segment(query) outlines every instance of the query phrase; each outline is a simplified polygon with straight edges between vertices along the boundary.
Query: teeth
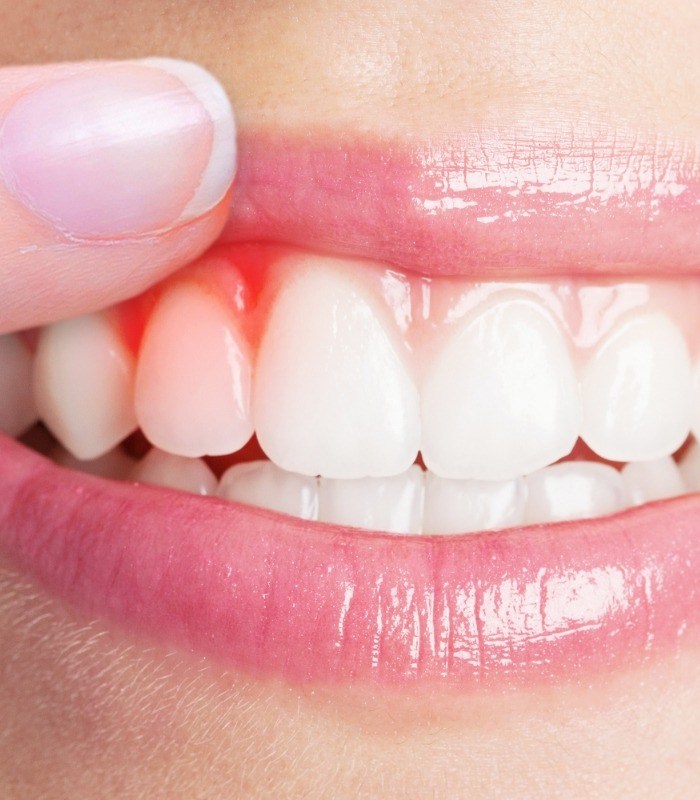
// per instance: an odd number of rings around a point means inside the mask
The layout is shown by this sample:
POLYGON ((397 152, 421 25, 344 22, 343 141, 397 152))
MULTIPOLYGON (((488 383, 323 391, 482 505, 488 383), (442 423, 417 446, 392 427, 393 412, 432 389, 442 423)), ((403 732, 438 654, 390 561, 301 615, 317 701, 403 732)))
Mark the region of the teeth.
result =
POLYGON ((32 390, 32 357, 28 349, 18 337, 12 334, 0 336, 0 429, 12 437, 20 436, 38 420, 32 390))
POLYGON ((316 478, 285 471, 268 461, 258 461, 234 465, 227 470, 222 477, 218 491, 218 495, 226 499, 266 508, 309 520, 318 520, 318 482, 316 478))
POLYGON ((700 491, 700 445, 693 441, 681 458, 679 464, 680 472, 687 490, 694 492, 700 491))
POLYGON ((582 437, 591 448, 603 458, 615 461, 647 461, 671 454, 683 443, 689 433, 691 380, 689 356, 685 342, 677 326, 662 312, 637 316, 622 324, 599 348, 583 372, 582 387, 584 414, 582 437))
POLYGON ((678 467, 671 456, 667 456, 653 461, 628 463, 621 469, 621 475, 627 491, 628 505, 637 505, 656 500, 682 495, 685 490, 684 482, 678 467))
POLYGON ((136 382, 136 412, 144 434, 157 447, 177 455, 192 457, 227 454, 240 449, 253 433, 250 410, 251 364, 247 346, 239 331, 234 317, 217 297, 192 284, 184 284, 171 289, 160 300, 149 321, 140 350, 136 382))
POLYGON ((321 521, 395 533, 421 533, 423 510, 423 473, 419 466, 413 466, 403 474, 382 478, 365 478, 350 480, 338 480, 322 478, 320 482, 320 510, 319 517, 321 521))
POLYGON ((115 480, 126 479, 136 466, 136 461, 119 448, 114 448, 96 459, 90 460, 79 460, 62 447, 57 446, 51 454, 52 460, 64 467, 99 477, 115 480))
POLYGON ((420 431, 417 391, 390 336, 388 324, 383 324, 368 292, 347 274, 327 267, 322 259, 291 276, 273 308, 259 352, 257 367, 254 406, 255 427, 261 446, 270 459, 286 470, 335 478, 381 477, 405 471, 413 462, 418 450, 420 431))
POLYGON ((179 456, 153 448, 148 453, 136 466, 129 475, 130 479, 139 482, 163 486, 201 495, 212 495, 216 493, 217 481, 213 473, 201 459, 196 459, 179 456))
POLYGON ((441 477, 489 480, 507 480, 542 467, 569 453, 578 437, 580 422, 580 404, 577 380, 564 339, 549 315, 534 302, 522 298, 501 301, 460 326, 452 335, 427 376, 423 390, 423 427, 422 454, 427 467, 441 477))
POLYGON ((536 523, 569 520, 600 516, 617 512, 626 507, 626 495, 621 476, 614 468, 603 464, 587 462, 563 462, 535 472, 526 478, 528 495, 525 516, 526 523, 536 523))
POLYGON ((437 534, 460 533, 517 526, 523 523, 527 496, 525 482, 522 478, 499 482, 445 479, 428 472, 426 476, 425 503, 423 532, 437 534))
POLYGON ((103 455, 134 430, 137 425, 133 409, 133 360, 109 321, 99 313, 59 322, 44 328, 40 335, 34 368, 34 395, 40 417, 64 446, 78 459, 89 460, 103 455))

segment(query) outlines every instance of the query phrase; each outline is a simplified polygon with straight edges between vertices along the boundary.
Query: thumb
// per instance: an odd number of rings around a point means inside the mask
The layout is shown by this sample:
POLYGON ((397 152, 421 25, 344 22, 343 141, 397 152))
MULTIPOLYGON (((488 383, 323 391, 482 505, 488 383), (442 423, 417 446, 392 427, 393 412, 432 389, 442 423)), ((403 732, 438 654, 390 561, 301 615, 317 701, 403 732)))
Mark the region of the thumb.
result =
POLYGON ((214 241, 225 220, 236 158, 234 118, 223 88, 206 70, 188 62, 155 58, 126 62, 101 62, 0 68, 0 332, 34 326, 101 308, 137 293, 194 258, 214 241))

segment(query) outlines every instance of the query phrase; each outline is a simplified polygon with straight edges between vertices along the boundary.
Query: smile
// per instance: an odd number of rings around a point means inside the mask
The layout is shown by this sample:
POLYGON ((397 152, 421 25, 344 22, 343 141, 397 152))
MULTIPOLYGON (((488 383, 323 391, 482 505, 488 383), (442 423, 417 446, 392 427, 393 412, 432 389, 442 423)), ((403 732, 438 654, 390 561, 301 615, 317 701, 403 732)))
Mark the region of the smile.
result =
POLYGON ((231 216, 218 245, 185 270, 115 308, 0 339, 0 427, 24 442, 0 441, 0 544, 11 560, 84 613, 106 618, 140 636, 185 648, 249 672, 303 682, 440 683, 464 689, 566 680, 667 655, 700 632, 700 527, 696 523, 700 466, 700 332, 700 161, 684 143, 590 131, 580 142, 569 132, 555 131, 529 139, 522 133, 405 145, 244 136, 231 216))

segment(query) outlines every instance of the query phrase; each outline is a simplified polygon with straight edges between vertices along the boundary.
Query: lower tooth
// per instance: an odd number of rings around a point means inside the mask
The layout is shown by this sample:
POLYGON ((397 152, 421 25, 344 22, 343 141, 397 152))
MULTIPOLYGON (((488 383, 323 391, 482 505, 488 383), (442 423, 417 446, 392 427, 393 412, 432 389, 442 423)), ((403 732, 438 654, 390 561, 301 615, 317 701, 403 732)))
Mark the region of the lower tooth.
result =
POLYGON ((537 523, 570 520, 600 516, 620 511, 626 507, 626 494, 621 474, 612 467, 600 463, 582 462, 565 462, 542 469, 526 477, 528 495, 525 516, 526 523, 537 523))
POLYGON ((700 491, 700 446, 697 442, 693 442, 688 448, 681 458, 678 466, 686 488, 688 491, 695 492, 700 491))
POLYGON ((12 333, 0 337, 0 430, 13 437, 21 435, 36 422, 37 416, 32 393, 32 358, 28 349, 20 339, 12 333))
POLYGON ((107 318, 97 313, 59 322, 44 328, 41 333, 34 364, 34 393, 39 415, 59 441, 77 458, 83 460, 97 458, 110 450, 137 427, 133 407, 133 360, 107 318))
POLYGON ((395 533, 420 533, 422 528, 424 484, 422 469, 414 465, 402 474, 384 478, 368 478, 340 480, 322 478, 320 482, 320 510, 319 517, 321 521, 395 533))
POLYGON ((128 477, 134 481, 168 487, 202 495, 211 495, 216 493, 217 485, 216 477, 206 464, 200 459, 194 459, 178 456, 153 448, 136 466, 128 477))
POLYGON ((678 467, 672 457, 668 457, 646 462, 632 462, 623 467, 621 475, 627 491, 629 505, 640 505, 647 502, 682 495, 686 489, 678 467))
POLYGON ((522 524, 524 520, 526 497, 525 481, 521 478, 500 482, 445 479, 428 472, 426 476, 425 504, 423 532, 435 534, 469 532, 515 526, 522 524))
POLYGON ((233 501, 261 507, 309 520, 318 520, 318 482, 316 478, 285 471, 268 461, 256 461, 234 465, 225 472, 221 479, 218 490, 219 497, 233 501))

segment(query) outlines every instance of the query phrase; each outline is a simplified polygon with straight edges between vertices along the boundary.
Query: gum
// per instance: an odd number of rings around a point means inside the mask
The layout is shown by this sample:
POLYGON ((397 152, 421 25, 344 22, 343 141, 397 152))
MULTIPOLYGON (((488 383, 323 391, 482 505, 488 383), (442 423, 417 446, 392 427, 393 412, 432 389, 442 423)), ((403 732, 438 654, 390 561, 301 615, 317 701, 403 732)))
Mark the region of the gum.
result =
POLYGON ((185 281, 196 283, 206 291, 216 293, 235 310, 245 336, 254 353, 262 336, 271 305, 280 289, 310 259, 322 258, 328 266, 351 271, 355 279, 369 289, 376 302, 384 307, 417 379, 436 354, 451 329, 476 311, 513 295, 533 297, 549 310, 568 339, 576 366, 581 367, 604 337, 629 315, 639 311, 663 311, 679 326, 693 360, 700 355, 700 327, 696 322, 700 301, 700 280, 691 278, 665 279, 566 278, 534 281, 472 281, 456 278, 429 278, 372 261, 332 258, 295 248, 270 245, 217 245, 197 261, 146 292, 113 308, 108 312, 131 350, 137 355, 147 321, 161 294, 174 283, 185 281))

